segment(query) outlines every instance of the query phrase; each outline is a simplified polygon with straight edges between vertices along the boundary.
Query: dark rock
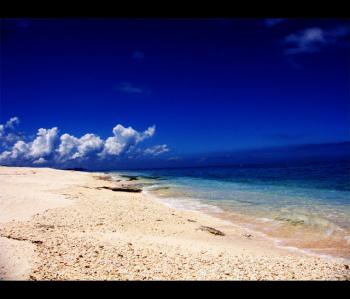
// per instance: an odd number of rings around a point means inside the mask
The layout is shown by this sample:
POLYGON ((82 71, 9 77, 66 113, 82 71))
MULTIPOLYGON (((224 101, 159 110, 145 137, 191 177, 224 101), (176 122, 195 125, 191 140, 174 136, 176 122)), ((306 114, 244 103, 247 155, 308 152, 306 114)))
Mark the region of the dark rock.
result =
POLYGON ((196 222, 196 220, 188 219, 186 220, 189 222, 196 222))
POLYGON ((44 242, 39 240, 35 240, 33 241, 32 242, 32 243, 41 245, 41 244, 44 242))
POLYGON ((87 171, 87 169, 77 167, 75 168, 66 168, 66 170, 75 171, 87 171))
POLYGON ((214 228, 206 226, 201 226, 200 225, 199 230, 206 231, 212 234, 217 235, 223 236, 226 235, 222 232, 214 228))
POLYGON ((136 176, 122 175, 120 175, 121 177, 128 178, 128 181, 131 181, 138 180, 138 177, 136 176))
POLYGON ((344 265, 345 269, 348 270, 349 270, 349 265, 345 264, 344 265))
POLYGON ((143 190, 139 188, 125 187, 110 187, 104 186, 102 187, 98 187, 95 189, 102 190, 100 189, 105 189, 110 190, 116 192, 128 192, 139 193, 143 190))
POLYGON ((129 175, 120 175, 121 177, 126 178, 130 181, 132 181, 142 179, 160 180, 164 180, 165 179, 159 176, 153 176, 141 175, 137 176, 129 175))
POLYGON ((131 181, 138 180, 138 178, 136 177, 131 177, 127 180, 131 181))

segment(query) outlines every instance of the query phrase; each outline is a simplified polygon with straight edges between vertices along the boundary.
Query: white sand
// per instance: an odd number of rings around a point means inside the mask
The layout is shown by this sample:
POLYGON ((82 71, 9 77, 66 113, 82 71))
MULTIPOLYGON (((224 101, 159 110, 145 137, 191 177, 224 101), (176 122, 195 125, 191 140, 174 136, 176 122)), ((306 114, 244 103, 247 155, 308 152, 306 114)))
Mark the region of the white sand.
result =
POLYGON ((208 279, 227 279, 231 280, 252 279, 325 279, 329 280, 350 279, 350 272, 343 263, 324 258, 312 257, 278 248, 270 241, 257 234, 247 237, 251 233, 240 227, 223 220, 199 213, 172 209, 152 198, 140 193, 115 192, 108 190, 95 188, 103 186, 120 186, 124 182, 116 183, 95 178, 97 174, 46 169, 0 167, 1 202, 0 200, 1 220, 0 226, 1 266, 0 279, 72 280, 97 279, 125 280, 129 279, 144 280, 185 279, 189 280, 208 279), (226 236, 218 236, 198 229, 203 225, 209 226, 224 232, 226 236))
POLYGON ((0 278, 7 280, 27 280, 31 272, 32 266, 35 262, 36 258, 35 249, 35 245, 30 243, 30 242, 14 240, 2 237, 0 237, 0 278))
POLYGON ((11 168, 1 167, 0 178, 1 185, 0 202, 0 222, 7 222, 13 220, 17 220, 21 221, 30 219, 34 214, 42 212, 50 208, 61 207, 65 206, 71 202, 66 196, 53 191, 75 185, 82 181, 80 176, 73 175, 69 172, 49 169, 15 168, 11 168))

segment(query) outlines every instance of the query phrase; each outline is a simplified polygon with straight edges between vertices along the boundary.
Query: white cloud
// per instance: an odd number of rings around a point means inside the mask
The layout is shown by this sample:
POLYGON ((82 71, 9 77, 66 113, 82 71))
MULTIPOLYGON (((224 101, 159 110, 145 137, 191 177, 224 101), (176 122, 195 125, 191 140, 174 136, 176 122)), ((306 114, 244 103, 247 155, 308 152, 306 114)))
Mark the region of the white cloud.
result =
POLYGON ((142 140, 148 138, 152 137, 154 135, 156 127, 155 129, 155 125, 154 125, 150 127, 143 133, 142 140))
POLYGON ((2 136, 0 136, 0 138, 4 146, 9 145, 7 144, 12 144, 17 141, 21 139, 22 138, 18 135, 11 132, 9 133, 8 133, 2 136))
POLYGON ((58 148, 56 151, 58 154, 58 159, 61 161, 73 159, 78 159, 78 158, 82 159, 95 153, 99 152, 102 148, 104 143, 102 139, 98 136, 93 134, 86 134, 80 138, 77 138, 71 135, 67 134, 63 134, 60 138, 60 143, 58 148))
POLYGON ((147 154, 155 156, 157 156, 161 154, 169 151, 169 149, 166 144, 162 144, 164 145, 156 145, 152 147, 145 149, 144 153, 147 154))
POLYGON ((79 143, 78 150, 79 156, 83 157, 88 155, 94 152, 98 151, 102 148, 103 144, 103 142, 101 138, 100 137, 93 134, 87 134, 85 135, 79 139, 80 145, 79 143))
POLYGON ((0 147, 1 145, 6 148, 11 144, 15 143, 17 141, 21 139, 18 135, 14 134, 14 131, 19 123, 19 118, 17 117, 12 117, 12 118, 8 120, 5 124, 0 124, 0 147))
POLYGON ((1 153, 0 156, 0 163, 1 161, 5 162, 9 160, 11 156, 12 152, 10 151, 5 151, 1 153))
POLYGON ((17 117, 11 117, 13 118, 9 118, 11 119, 7 121, 5 125, 6 128, 14 129, 14 126, 17 124, 19 124, 19 118, 17 117))
POLYGON ((17 141, 13 146, 11 150, 12 151, 4 151, 4 152, 0 154, 0 161, 4 160, 4 161, 20 159, 26 159, 28 155, 29 148, 27 144, 23 141, 17 141))
POLYGON ((123 148, 123 145, 119 142, 117 138, 113 137, 109 137, 106 141, 104 146, 104 150, 102 153, 102 155, 107 155, 105 154, 112 155, 118 155, 122 152, 123 148))
POLYGON ((58 131, 56 127, 51 129, 44 129, 42 128, 38 130, 37 137, 31 142, 27 143, 22 140, 16 141, 15 143, 9 151, 4 151, 0 156, 0 162, 10 163, 13 162, 19 162, 21 161, 26 162, 35 160, 38 158, 48 156, 51 154, 54 148, 54 141, 56 140, 58 131))
POLYGON ((322 47, 326 46, 326 45, 335 43, 341 38, 349 34, 349 28, 344 26, 345 27, 339 27, 329 30, 324 30, 320 28, 316 27, 308 28, 301 31, 297 33, 286 36, 284 40, 289 47, 285 51, 286 54, 291 55, 289 54, 309 53, 320 51, 322 47))
POLYGON ((42 157, 40 158, 39 159, 34 161, 33 164, 43 164, 47 162, 47 160, 42 157))
POLYGON ((37 158, 49 155, 51 154, 54 148, 54 143, 55 141, 58 137, 58 129, 59 128, 55 127, 50 129, 46 129, 40 128, 38 131, 36 139, 30 144, 30 156, 37 158))
MULTIPOLYGON (((45 163, 49 166, 64 166, 66 167, 75 163, 97 163, 101 164, 113 161, 117 158, 122 158, 129 157, 136 158, 140 156, 144 151, 137 147, 138 144, 154 135, 156 129, 154 125, 149 127, 144 131, 140 132, 130 127, 125 127, 119 124, 112 129, 113 135, 104 140, 94 134, 86 134, 79 138, 66 133, 59 136, 57 127, 49 129, 40 128, 32 141, 16 140, 14 139, 11 146, 0 152, 0 163, 8 165, 41 165, 45 163)), ((166 145, 161 145, 146 149, 145 153, 158 155, 169 150, 166 145)), ((19 122, 13 118, 8 122, 0 127, 1 136, 5 133, 5 128, 19 122)))
POLYGON ((71 156, 74 155, 77 150, 77 148, 79 144, 79 139, 75 137, 65 133, 60 138, 60 144, 57 150, 56 151, 58 154, 60 160, 65 160, 70 159, 71 156))
POLYGON ((133 146, 139 143, 144 140, 153 136, 155 132, 155 126, 150 127, 142 133, 138 132, 131 127, 126 128, 119 124, 113 128, 113 132, 114 136, 107 139, 104 145, 104 150, 101 155, 109 154, 110 155, 119 155, 129 150, 133 146))

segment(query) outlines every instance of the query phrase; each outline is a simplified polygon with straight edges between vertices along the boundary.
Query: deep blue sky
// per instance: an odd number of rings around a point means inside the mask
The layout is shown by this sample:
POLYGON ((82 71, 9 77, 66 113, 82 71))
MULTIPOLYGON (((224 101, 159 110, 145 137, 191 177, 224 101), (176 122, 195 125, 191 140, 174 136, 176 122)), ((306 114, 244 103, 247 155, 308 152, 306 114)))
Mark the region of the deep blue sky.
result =
POLYGON ((67 132, 78 137, 86 133, 95 133, 104 138, 111 135, 112 128, 118 123, 142 130, 155 123, 157 129, 155 136, 146 142, 154 144, 167 144, 174 153, 188 153, 260 148, 281 145, 348 141, 349 137, 350 114, 349 77, 350 64, 348 35, 338 31, 349 25, 345 20, 287 20, 271 25, 262 19, 228 20, 63 20, 2 20, 1 45, 1 91, 0 124, 13 116, 21 118, 21 129, 30 134, 35 134, 37 129, 58 126, 61 133, 67 132), (308 44, 299 39, 300 52, 288 55, 288 49, 295 47, 296 43, 286 43, 285 38, 293 34, 297 35, 309 28, 320 28, 326 40, 308 44))

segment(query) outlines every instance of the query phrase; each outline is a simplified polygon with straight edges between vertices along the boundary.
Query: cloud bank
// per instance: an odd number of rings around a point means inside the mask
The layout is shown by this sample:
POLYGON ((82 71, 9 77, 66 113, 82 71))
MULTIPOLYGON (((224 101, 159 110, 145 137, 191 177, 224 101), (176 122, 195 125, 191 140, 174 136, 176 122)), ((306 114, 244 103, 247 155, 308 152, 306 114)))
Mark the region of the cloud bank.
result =
POLYGON ((16 134, 16 127, 20 121, 17 117, 13 117, 4 124, 0 124, 0 152, 0 165, 27 166, 47 166, 63 168, 72 167, 84 167, 88 168, 99 167, 117 166, 119 161, 132 158, 135 159, 146 156, 157 156, 170 150, 166 145, 157 145, 143 149, 139 147, 140 143, 154 135, 156 129, 154 125, 149 127, 144 131, 140 132, 130 127, 125 127, 118 123, 112 130, 113 135, 105 139, 105 140, 94 134, 90 133, 84 135, 79 138, 66 133, 60 135, 57 126, 50 129, 40 128, 37 132, 36 137, 32 140, 26 141, 26 138, 16 134))

